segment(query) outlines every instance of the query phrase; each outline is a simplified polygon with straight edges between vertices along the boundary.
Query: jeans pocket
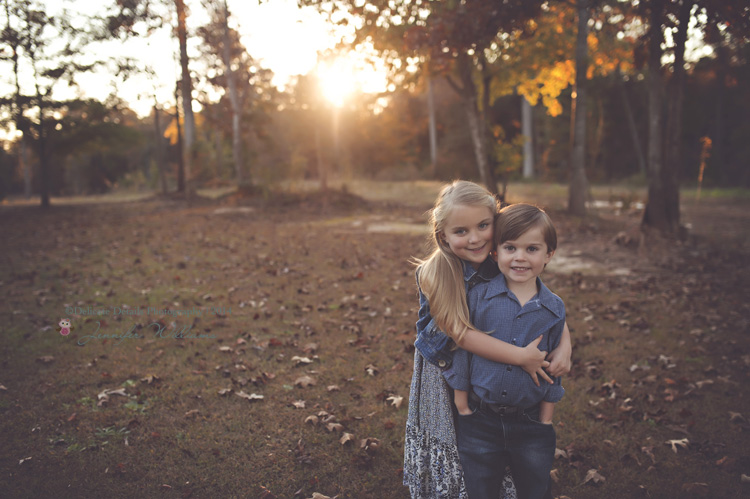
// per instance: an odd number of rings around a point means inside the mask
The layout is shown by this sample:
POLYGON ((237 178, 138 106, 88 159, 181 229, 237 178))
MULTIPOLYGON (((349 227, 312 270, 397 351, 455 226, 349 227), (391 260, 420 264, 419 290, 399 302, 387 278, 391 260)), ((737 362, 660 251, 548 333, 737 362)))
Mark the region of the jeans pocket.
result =
POLYGON ((527 421, 534 424, 552 428, 554 424, 550 423, 543 423, 539 421, 539 417, 538 413, 525 413, 524 416, 527 421))

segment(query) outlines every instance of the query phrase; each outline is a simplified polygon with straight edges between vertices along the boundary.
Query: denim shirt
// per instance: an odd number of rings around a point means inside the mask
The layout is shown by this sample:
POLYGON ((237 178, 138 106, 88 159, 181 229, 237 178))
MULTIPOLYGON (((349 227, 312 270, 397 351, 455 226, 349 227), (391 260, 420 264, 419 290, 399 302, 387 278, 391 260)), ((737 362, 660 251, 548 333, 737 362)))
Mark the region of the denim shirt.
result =
MULTIPOLYGON (((420 308, 416 325, 417 331, 417 338, 415 342, 415 346, 426 360, 442 369, 450 367, 453 361, 454 343, 452 339, 439 329, 431 315, 429 302, 422 292, 419 286, 419 269, 416 270, 416 277, 419 294, 420 308)), ((476 271, 469 262, 463 261, 465 283, 467 292, 479 282, 487 282, 496 276, 499 272, 496 262, 488 257, 476 271)))
MULTIPOLYGON (((513 292, 508 289, 504 275, 499 275, 492 280, 475 287, 468 293, 467 300, 472 320, 477 329, 490 332, 491 336, 522 348, 542 334, 543 338, 539 346, 540 350, 551 351, 559 344, 565 321, 565 308, 561 299, 553 293, 537 278, 539 292, 522 307, 513 292)), ((553 378, 554 384, 543 383, 537 387, 532 380, 520 367, 491 361, 462 350, 456 350, 451 369, 442 371, 445 378, 451 388, 467 391, 472 390, 483 400, 491 403, 528 408, 542 401, 557 402, 563 397, 564 391, 559 377, 553 378)))

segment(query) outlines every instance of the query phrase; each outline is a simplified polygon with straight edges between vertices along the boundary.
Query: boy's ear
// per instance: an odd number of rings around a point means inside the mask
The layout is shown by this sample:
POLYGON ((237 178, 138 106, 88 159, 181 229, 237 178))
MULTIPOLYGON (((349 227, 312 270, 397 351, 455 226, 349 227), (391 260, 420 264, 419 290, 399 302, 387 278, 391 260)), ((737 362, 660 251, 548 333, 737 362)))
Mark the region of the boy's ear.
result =
POLYGON ((545 266, 550 261, 552 257, 555 253, 555 250, 551 250, 546 254, 545 261, 545 266))

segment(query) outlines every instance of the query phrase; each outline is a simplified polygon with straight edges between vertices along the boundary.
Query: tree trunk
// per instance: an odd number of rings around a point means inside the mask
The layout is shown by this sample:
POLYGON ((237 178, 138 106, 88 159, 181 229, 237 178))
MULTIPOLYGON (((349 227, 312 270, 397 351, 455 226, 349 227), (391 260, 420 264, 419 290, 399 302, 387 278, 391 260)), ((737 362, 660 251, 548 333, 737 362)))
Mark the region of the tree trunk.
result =
POLYGON ((328 187, 327 178, 328 177, 327 166, 323 157, 323 150, 321 140, 321 133, 320 133, 322 121, 320 110, 315 112, 316 122, 314 127, 316 154, 317 168, 321 191, 327 191, 328 187))
POLYGON ((224 65, 232 112, 232 129, 233 133, 232 148, 236 177, 238 185, 245 182, 243 171, 242 134, 241 119, 242 105, 237 86, 237 80, 236 75, 232 68, 231 53, 231 40, 228 22, 229 13, 227 4, 225 0, 223 4, 223 39, 222 56, 224 65))
POLYGON ((167 194, 167 182, 164 161, 163 140, 160 122, 160 115, 158 107, 155 102, 154 107, 155 143, 155 157, 159 174, 160 183, 162 194, 167 194))
POLYGON ((642 226, 656 229, 665 234, 676 234, 679 224, 679 211, 675 211, 673 207, 678 204, 678 197, 677 184, 668 169, 664 166, 662 123, 663 86, 661 74, 661 59, 662 53, 661 44, 663 40, 662 23, 664 16, 664 0, 653 0, 649 3, 651 8, 648 47, 648 64, 649 126, 648 161, 648 173, 649 179, 647 203, 642 221, 642 226))
POLYGON ((522 114, 522 133, 524 137, 523 154, 523 178, 528 179, 533 178, 534 174, 534 157, 533 153, 534 149, 533 132, 533 119, 532 106, 524 96, 521 96, 522 114))
POLYGON ((646 162, 644 158, 635 120, 626 87, 622 80, 620 69, 618 64, 615 74, 616 83, 620 90, 622 103, 626 114, 626 118, 638 164, 640 173, 646 176, 646 162))
POLYGON ((178 184, 177 191, 184 193, 185 191, 185 165, 184 161, 183 138, 181 122, 181 117, 179 109, 180 107, 180 82, 177 81, 175 89, 175 114, 177 137, 178 174, 178 184))
POLYGON ((431 175, 435 176, 437 169, 437 143, 436 120, 434 89, 434 80, 431 75, 428 75, 428 96, 427 101, 428 107, 430 155, 431 165, 431 175))
POLYGON ((177 12, 178 25, 177 29, 180 49, 180 61, 182 77, 181 82, 183 112, 185 129, 184 138, 185 188, 185 198, 188 204, 190 204, 192 195, 192 165, 195 136, 195 121, 192 106, 192 82, 188 66, 187 43, 186 13, 184 0, 175 0, 175 4, 177 12))
POLYGON ((457 60, 457 68, 462 81, 463 88, 459 91, 466 113, 474 150, 476 162, 481 181, 493 195, 498 196, 497 181, 488 161, 487 137, 478 105, 478 93, 473 79, 471 63, 467 54, 460 54, 457 60))
POLYGON ((573 137, 573 144, 571 154, 571 176, 569 190, 568 210, 572 215, 582 216, 586 215, 586 196, 588 185, 585 168, 586 108, 586 74, 588 66, 588 46, 587 42, 588 30, 588 21, 590 16, 589 5, 589 0, 577 0, 578 29, 576 47, 576 71, 574 96, 575 102, 573 137))
POLYGON ((692 8, 695 3, 691 0, 683 0, 678 16, 678 27, 674 40, 675 45, 674 50, 675 59, 672 77, 669 83, 665 133, 664 184, 668 186, 667 211, 674 223, 675 229, 679 229, 679 178, 681 167, 681 153, 682 117, 685 78, 684 57, 688 26, 692 8))

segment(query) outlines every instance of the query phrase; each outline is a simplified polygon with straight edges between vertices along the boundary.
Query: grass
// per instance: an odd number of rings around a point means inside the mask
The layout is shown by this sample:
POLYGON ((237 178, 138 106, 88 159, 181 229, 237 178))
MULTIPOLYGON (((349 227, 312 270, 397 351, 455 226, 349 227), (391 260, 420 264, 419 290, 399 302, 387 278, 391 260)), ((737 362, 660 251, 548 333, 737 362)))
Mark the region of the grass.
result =
MULTIPOLYGON (((368 192, 371 201, 339 205, 258 205, 249 213, 214 215, 215 203, 192 208, 156 200, 54 207, 47 212, 34 207, 6 208, 0 249, 3 334, 0 338, 0 433, 5 444, 0 460, 0 488, 7 497, 163 497, 310 497, 316 492, 341 498, 397 498, 409 495, 401 484, 403 434, 413 354, 413 334, 417 303, 409 257, 421 254, 423 234, 366 232, 369 225, 420 221, 438 187, 437 183, 376 184, 350 182, 349 192, 368 192), (113 314, 114 308, 137 309, 200 310, 201 315, 113 314), (156 320, 167 332, 190 326, 186 337, 159 336, 149 325, 156 320), (75 330, 65 338, 54 329, 61 317, 71 317, 75 330), (110 310, 107 316, 67 313, 68 307, 110 310), (413 204, 385 203, 389 193, 413 204), (104 336, 79 345, 79 340, 98 331, 104 336), (117 339, 132 327, 139 337, 117 339), (355 437, 342 445, 344 432, 355 437)), ((549 274, 544 281, 566 300, 574 341, 574 370, 565 380, 566 395, 556 411, 558 446, 556 495, 575 497, 742 497, 749 493, 740 476, 750 474, 747 452, 750 408, 743 385, 750 368, 747 333, 747 272, 742 265, 746 249, 698 237, 663 261, 648 260, 611 243, 614 234, 634 221, 626 215, 582 223, 554 212, 565 243, 600 261, 632 268, 628 276, 549 274), (593 469, 607 480, 583 482, 593 469), (674 452, 669 440, 689 439, 674 452)), ((559 188, 525 185, 511 192, 551 202, 561 199, 559 188)), ((717 227, 708 217, 727 208, 717 200, 701 211, 698 227, 717 227)))

